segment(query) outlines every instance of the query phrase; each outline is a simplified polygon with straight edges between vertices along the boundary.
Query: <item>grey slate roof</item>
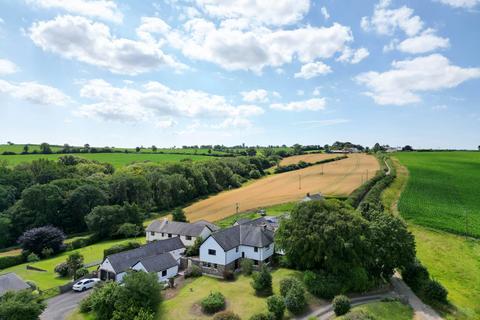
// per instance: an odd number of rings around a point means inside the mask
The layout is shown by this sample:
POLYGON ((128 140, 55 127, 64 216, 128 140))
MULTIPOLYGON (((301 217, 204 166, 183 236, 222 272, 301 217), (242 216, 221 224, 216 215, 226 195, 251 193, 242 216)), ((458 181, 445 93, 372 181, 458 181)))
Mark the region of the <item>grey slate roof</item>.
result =
POLYGON ((8 291, 17 291, 26 289, 30 288, 30 286, 14 273, 9 273, 1 275, 0 276, 0 297, 8 291))
POLYGON ((142 259, 149 257, 158 255, 180 249, 185 248, 181 240, 177 237, 173 237, 168 239, 156 241, 151 242, 145 245, 138 248, 114 254, 110 255, 106 257, 109 261, 113 268, 117 274, 125 271, 132 267, 135 263, 142 259))
POLYGON ((143 265, 147 272, 159 272, 173 267, 177 265, 177 261, 176 260, 171 253, 166 253, 158 255, 157 255, 144 258, 140 259, 137 263, 141 263, 143 265))
POLYGON ((255 247, 264 247, 269 245, 274 242, 274 233, 270 230, 263 227, 251 225, 238 225, 212 233, 211 235, 224 250, 227 251, 231 249, 240 245, 243 245, 255 247))
POLYGON ((275 216, 267 216, 265 217, 261 217, 254 219, 240 219, 236 221, 237 226, 238 225, 246 225, 261 226, 265 226, 270 229, 272 230, 276 230, 278 228, 279 224, 279 217, 275 216))
POLYGON ((218 227, 206 221, 201 220, 195 223, 190 223, 171 221, 165 220, 156 220, 151 223, 146 229, 147 232, 155 232, 168 233, 178 235, 198 237, 206 226, 212 231, 218 230, 218 227))
POLYGON ((305 201, 319 201, 324 199, 323 195, 319 193, 315 193, 317 194, 307 194, 307 196, 302 200, 305 201))

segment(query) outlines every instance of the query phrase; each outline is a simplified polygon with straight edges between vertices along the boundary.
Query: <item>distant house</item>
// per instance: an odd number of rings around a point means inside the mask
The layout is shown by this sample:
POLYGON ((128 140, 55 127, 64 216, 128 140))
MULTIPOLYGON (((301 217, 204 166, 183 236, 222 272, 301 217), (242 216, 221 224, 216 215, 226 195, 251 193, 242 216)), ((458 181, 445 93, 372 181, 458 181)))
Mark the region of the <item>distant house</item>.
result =
POLYGON ((274 231, 278 229, 280 217, 272 216, 264 216, 266 217, 261 217, 254 219, 241 219, 237 220, 234 224, 234 226, 239 225, 250 225, 254 226, 265 227, 269 229, 270 230, 274 231))
POLYGON ((198 237, 202 237, 202 239, 206 239, 212 232, 218 230, 219 228, 213 224, 203 220, 192 223, 169 221, 166 219, 161 220, 154 220, 146 229, 146 237, 148 242, 158 240, 162 240, 175 237, 179 237, 185 246, 192 246, 198 237))
POLYGON ((301 202, 318 201, 324 200, 324 199, 323 195, 319 193, 313 194, 307 193, 305 197, 301 200, 301 202))
POLYGON ((105 280, 113 280, 121 282, 127 271, 131 269, 140 270, 152 270, 151 272, 159 273, 159 280, 164 280, 177 274, 181 256, 185 253, 186 248, 182 241, 177 237, 159 241, 154 241, 138 248, 110 255, 105 258, 99 268, 100 279, 105 280), (175 260, 175 266, 172 265, 175 260))
POLYGON ((11 291, 18 291, 28 289, 30 288, 30 286, 18 276, 14 273, 5 273, 7 274, 0 275, 0 296, 4 295, 6 292, 11 291))
POLYGON ((201 245, 200 250, 199 263, 203 273, 219 276, 222 276, 224 271, 233 271, 239 268, 241 259, 251 259, 257 266, 265 263, 269 263, 274 252, 274 232, 266 227, 244 224, 239 224, 226 229, 219 230, 211 234, 201 245))

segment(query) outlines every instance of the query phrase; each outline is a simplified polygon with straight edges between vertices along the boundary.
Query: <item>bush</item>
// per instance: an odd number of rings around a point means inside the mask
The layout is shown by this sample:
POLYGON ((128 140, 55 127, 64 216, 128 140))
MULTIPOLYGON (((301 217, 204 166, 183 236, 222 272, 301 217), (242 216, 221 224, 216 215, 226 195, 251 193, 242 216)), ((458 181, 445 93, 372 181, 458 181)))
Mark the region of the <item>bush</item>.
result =
POLYGON ((253 270, 253 261, 249 259, 243 259, 240 264, 241 265, 242 273, 247 276, 251 275, 253 270))
POLYGON ((185 278, 194 277, 198 277, 202 275, 202 272, 200 267, 196 265, 193 265, 187 269, 185 273, 185 278))
POLYGON ((225 308, 225 299, 222 293, 218 292, 211 292, 208 296, 201 301, 201 305, 203 312, 210 314, 216 313, 217 312, 225 308))
POLYGON ((186 254, 188 257, 195 256, 199 256, 199 249, 203 241, 202 237, 197 237, 193 245, 187 248, 186 253, 186 254))
POLYGON ((255 291, 257 295, 266 296, 268 296, 272 294, 272 277, 268 268, 264 265, 265 266, 262 266, 259 272, 257 272, 253 273, 253 279, 251 282, 251 284, 255 291))
POLYGON ((38 296, 33 294, 30 290, 22 290, 17 292, 10 291, 6 293, 0 297, 0 319, 5 320, 37 320, 45 308, 45 305, 38 296))
POLYGON ((139 310, 137 314, 134 318, 133 320, 154 320, 155 318, 155 313, 153 312, 142 308, 142 309, 139 310))
POLYGON ((273 314, 269 313, 259 313, 250 317, 249 320, 275 320, 275 316, 273 314))
POLYGON ((69 275, 69 268, 67 263, 65 262, 59 263, 61 264, 56 265, 54 269, 55 273, 59 274, 60 277, 65 277, 69 275))
POLYGON ((230 311, 223 311, 216 314, 215 315, 213 319, 214 320, 241 320, 241 318, 237 315, 234 313, 230 311))
POLYGON ((37 284, 33 281, 29 280, 24 281, 29 285, 31 289, 35 291, 35 290, 39 289, 38 288, 37 284))
POLYGON ((447 301, 448 291, 444 288, 442 284, 435 280, 429 280, 424 286, 424 288, 423 288, 425 296, 428 300, 437 302, 442 303, 447 303, 447 301))
POLYGON ((41 253, 41 256, 45 258, 47 258, 51 257, 54 253, 53 249, 49 248, 44 248, 41 253))
POLYGON ((261 177, 261 173, 257 170, 251 170, 249 173, 250 178, 253 179, 257 179, 261 177))
POLYGON ((110 255, 121 252, 137 248, 141 246, 140 243, 136 242, 127 242, 129 243, 115 245, 111 247, 104 250, 104 258, 110 255))
POLYGON ((23 250, 34 253, 37 255, 41 255, 43 250, 46 248, 51 248, 54 253, 61 251, 64 247, 63 242, 65 238, 65 234, 59 229, 55 227, 51 226, 45 226, 43 227, 35 228, 28 230, 20 237, 18 241, 23 250))
POLYGON ((345 320, 377 320, 377 318, 372 315, 368 312, 364 310, 355 310, 351 312, 350 312, 343 317, 344 319, 345 320))
POLYGON ((22 254, 21 254, 14 256, 10 256, 0 257, 0 269, 4 269, 17 265, 21 264, 25 262, 25 256, 22 254))
POLYGON ((93 303, 94 296, 93 295, 89 295, 91 296, 88 296, 80 302, 79 309, 81 313, 88 313, 92 311, 93 309, 92 305, 93 303))
POLYGON ((284 318, 283 317, 285 309, 285 303, 282 297, 277 295, 274 295, 267 298, 267 305, 269 312, 273 314, 274 315, 276 320, 280 320, 284 318))
POLYGON ((88 245, 88 241, 86 239, 80 238, 81 239, 77 239, 71 242, 70 245, 72 249, 73 250, 77 249, 82 248, 88 245))
POLYGON ((342 282, 348 284, 348 291, 359 292, 364 292, 368 290, 371 286, 371 282, 370 281, 367 273, 365 269, 361 267, 355 267, 357 268, 352 268, 348 274, 346 275, 346 279, 342 282))
POLYGON ((324 273, 315 273, 307 270, 304 274, 304 282, 309 292, 318 297, 326 299, 332 299, 336 295, 342 292, 342 281, 337 277, 333 275, 324 273))
POLYGON ((120 225, 117 230, 115 234, 117 236, 123 238, 130 238, 139 236, 143 231, 143 227, 130 223, 125 223, 121 225, 120 225))
POLYGON ((292 313, 294 314, 298 314, 303 311, 306 305, 305 291, 304 290, 303 286, 299 285, 295 285, 290 288, 285 298, 285 305, 288 310, 292 313))
POLYGON ((422 288, 425 283, 429 280, 429 274, 427 269, 417 260, 413 263, 407 266, 402 272, 402 277, 406 284, 408 284, 412 290, 417 291, 422 288))
POLYGON ((34 253, 30 253, 27 257, 27 262, 36 262, 40 261, 40 260, 39 256, 34 253))
POLYGON ((332 303, 333 305, 333 309, 336 315, 339 316, 343 315, 349 312, 351 307, 350 300, 347 296, 341 295, 339 295, 334 298, 332 303))
POLYGON ((81 269, 76 270, 75 277, 77 279, 81 278, 89 274, 89 273, 88 269, 84 268, 79 268, 81 269))
POLYGON ((291 278, 286 278, 281 280, 280 283, 280 293, 282 297, 286 297, 286 296, 291 288, 295 286, 299 286, 301 287, 302 283, 301 285, 300 281, 295 278, 289 277, 291 278))

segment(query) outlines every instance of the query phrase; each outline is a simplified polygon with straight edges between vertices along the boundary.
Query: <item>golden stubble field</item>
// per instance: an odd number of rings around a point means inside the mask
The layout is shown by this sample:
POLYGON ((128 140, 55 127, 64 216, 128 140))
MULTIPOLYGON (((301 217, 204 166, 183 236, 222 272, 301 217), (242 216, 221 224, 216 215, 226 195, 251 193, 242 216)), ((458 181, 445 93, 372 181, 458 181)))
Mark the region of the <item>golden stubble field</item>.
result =
POLYGON ((380 168, 376 158, 370 155, 362 154, 350 154, 347 159, 313 166, 307 168, 269 176, 237 189, 226 191, 195 203, 185 209, 188 220, 193 221, 204 219, 213 222, 237 213, 236 208, 238 203, 238 212, 242 212, 283 203, 301 200, 308 193, 315 193, 320 192, 325 195, 336 196, 346 196, 366 181, 368 173, 368 178, 373 177, 380 168))
POLYGON ((309 163, 314 163, 322 160, 334 158, 341 156, 342 155, 334 154, 320 154, 316 153, 314 154, 310 154, 298 155, 285 158, 281 160, 280 164, 281 166, 285 166, 293 164, 296 164, 302 161, 309 163))

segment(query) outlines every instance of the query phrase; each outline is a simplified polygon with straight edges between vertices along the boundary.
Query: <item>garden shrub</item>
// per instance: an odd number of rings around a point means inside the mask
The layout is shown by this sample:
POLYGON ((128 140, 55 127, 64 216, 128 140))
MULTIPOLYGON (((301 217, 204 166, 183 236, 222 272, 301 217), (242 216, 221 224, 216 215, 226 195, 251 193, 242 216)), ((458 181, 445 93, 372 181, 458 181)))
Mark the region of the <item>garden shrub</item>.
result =
POLYGON ((247 276, 251 275, 253 271, 253 261, 249 259, 243 259, 240 264, 241 266, 242 273, 247 276))
POLYGON ((40 261, 40 260, 39 256, 34 253, 30 253, 27 257, 27 262, 36 262, 40 261))
POLYGON ((38 288, 37 284, 33 281, 29 280, 24 281, 29 285, 31 289, 35 291, 35 290, 39 289, 38 288))
POLYGON ((70 243, 71 247, 73 250, 77 249, 82 248, 88 245, 88 241, 82 238, 74 240, 70 243))
POLYGON ((93 310, 92 305, 93 301, 95 298, 95 296, 94 295, 90 295, 88 296, 80 302, 79 309, 81 313, 88 313, 92 311, 93 310))
POLYGON ((429 280, 429 274, 427 270, 418 260, 404 268, 401 273, 403 279, 407 285, 409 285, 412 290, 416 291, 422 288, 425 283, 429 280))
POLYGON ((448 292, 444 287, 442 284, 435 280, 430 280, 425 283, 423 289, 425 296, 428 300, 437 302, 442 303, 447 303, 447 300, 448 292))
POLYGON ((187 269, 185 273, 185 278, 194 277, 198 277, 202 275, 202 272, 200 267, 196 265, 193 265, 187 269))
POLYGON ((302 285, 295 285, 290 288, 285 298, 285 305, 286 307, 290 312, 294 314, 298 314, 303 311, 306 305, 305 291, 302 285))
POLYGON ((323 272, 317 273, 310 271, 305 271, 303 279, 307 289, 310 293, 318 297, 326 299, 332 299, 336 295, 342 293, 343 289, 342 282, 340 278, 330 274, 327 274, 323 272))
POLYGON ((222 311, 214 315, 214 317, 213 320, 241 320, 241 318, 236 314, 231 311, 222 311))
POLYGON ((269 313, 257 313, 259 314, 255 314, 248 319, 250 320, 275 320, 275 316, 273 314, 269 313))
POLYGON ((346 296, 342 295, 339 295, 334 298, 332 303, 333 307, 333 309, 336 315, 339 316, 343 315, 349 312, 351 307, 350 299, 346 296))
POLYGON ((111 247, 104 250, 104 258, 110 255, 121 252, 137 248, 141 246, 140 243, 136 242, 127 242, 129 243, 115 245, 111 247))
POLYGON ((141 308, 143 309, 140 309, 133 319, 134 320, 154 320, 155 318, 155 314, 154 312, 141 308))
POLYGON ((51 257, 54 253, 53 249, 49 248, 44 248, 41 253, 41 256, 45 258, 47 258, 51 257))
POLYGON ((282 279, 280 282, 280 293, 282 297, 286 297, 286 296, 291 288, 295 286, 301 286, 301 285, 300 281, 295 278, 290 277, 288 278, 282 279))
POLYGON ((76 270, 75 275, 75 279, 78 279, 84 277, 89 274, 89 273, 88 269, 84 268, 79 268, 81 269, 76 270))
POLYGON ((263 265, 260 270, 259 272, 254 272, 252 276, 253 280, 252 279, 251 284, 255 291, 257 295, 262 296, 268 296, 272 294, 272 277, 269 270, 267 266, 263 265))
POLYGON ((132 223, 125 223, 121 225, 120 225, 117 230, 115 234, 117 236, 123 238, 130 238, 138 236, 143 232, 143 228, 142 227, 132 223))
POLYGON ((25 256, 22 254, 18 254, 20 255, 10 256, 0 257, 0 269, 4 269, 7 268, 24 263, 25 261, 25 256))
POLYGON ((210 314, 216 313, 217 312, 225 308, 225 298, 222 293, 218 292, 211 292, 208 296, 201 301, 201 305, 203 312, 210 314))
POLYGON ((280 320, 283 319, 285 308, 286 308, 285 303, 282 297, 277 295, 274 295, 267 298, 267 305, 269 312, 273 314, 274 315, 276 320, 280 320))
POLYGON ((348 291, 359 292, 359 293, 367 291, 371 287, 371 283, 367 272, 364 268, 360 267, 356 267, 351 269, 346 275, 346 279, 342 282, 348 285, 348 291))
POLYGON ((69 267, 67 263, 66 262, 62 262, 62 263, 56 265, 54 269, 55 273, 59 274, 60 277, 65 277, 69 275, 69 267))

